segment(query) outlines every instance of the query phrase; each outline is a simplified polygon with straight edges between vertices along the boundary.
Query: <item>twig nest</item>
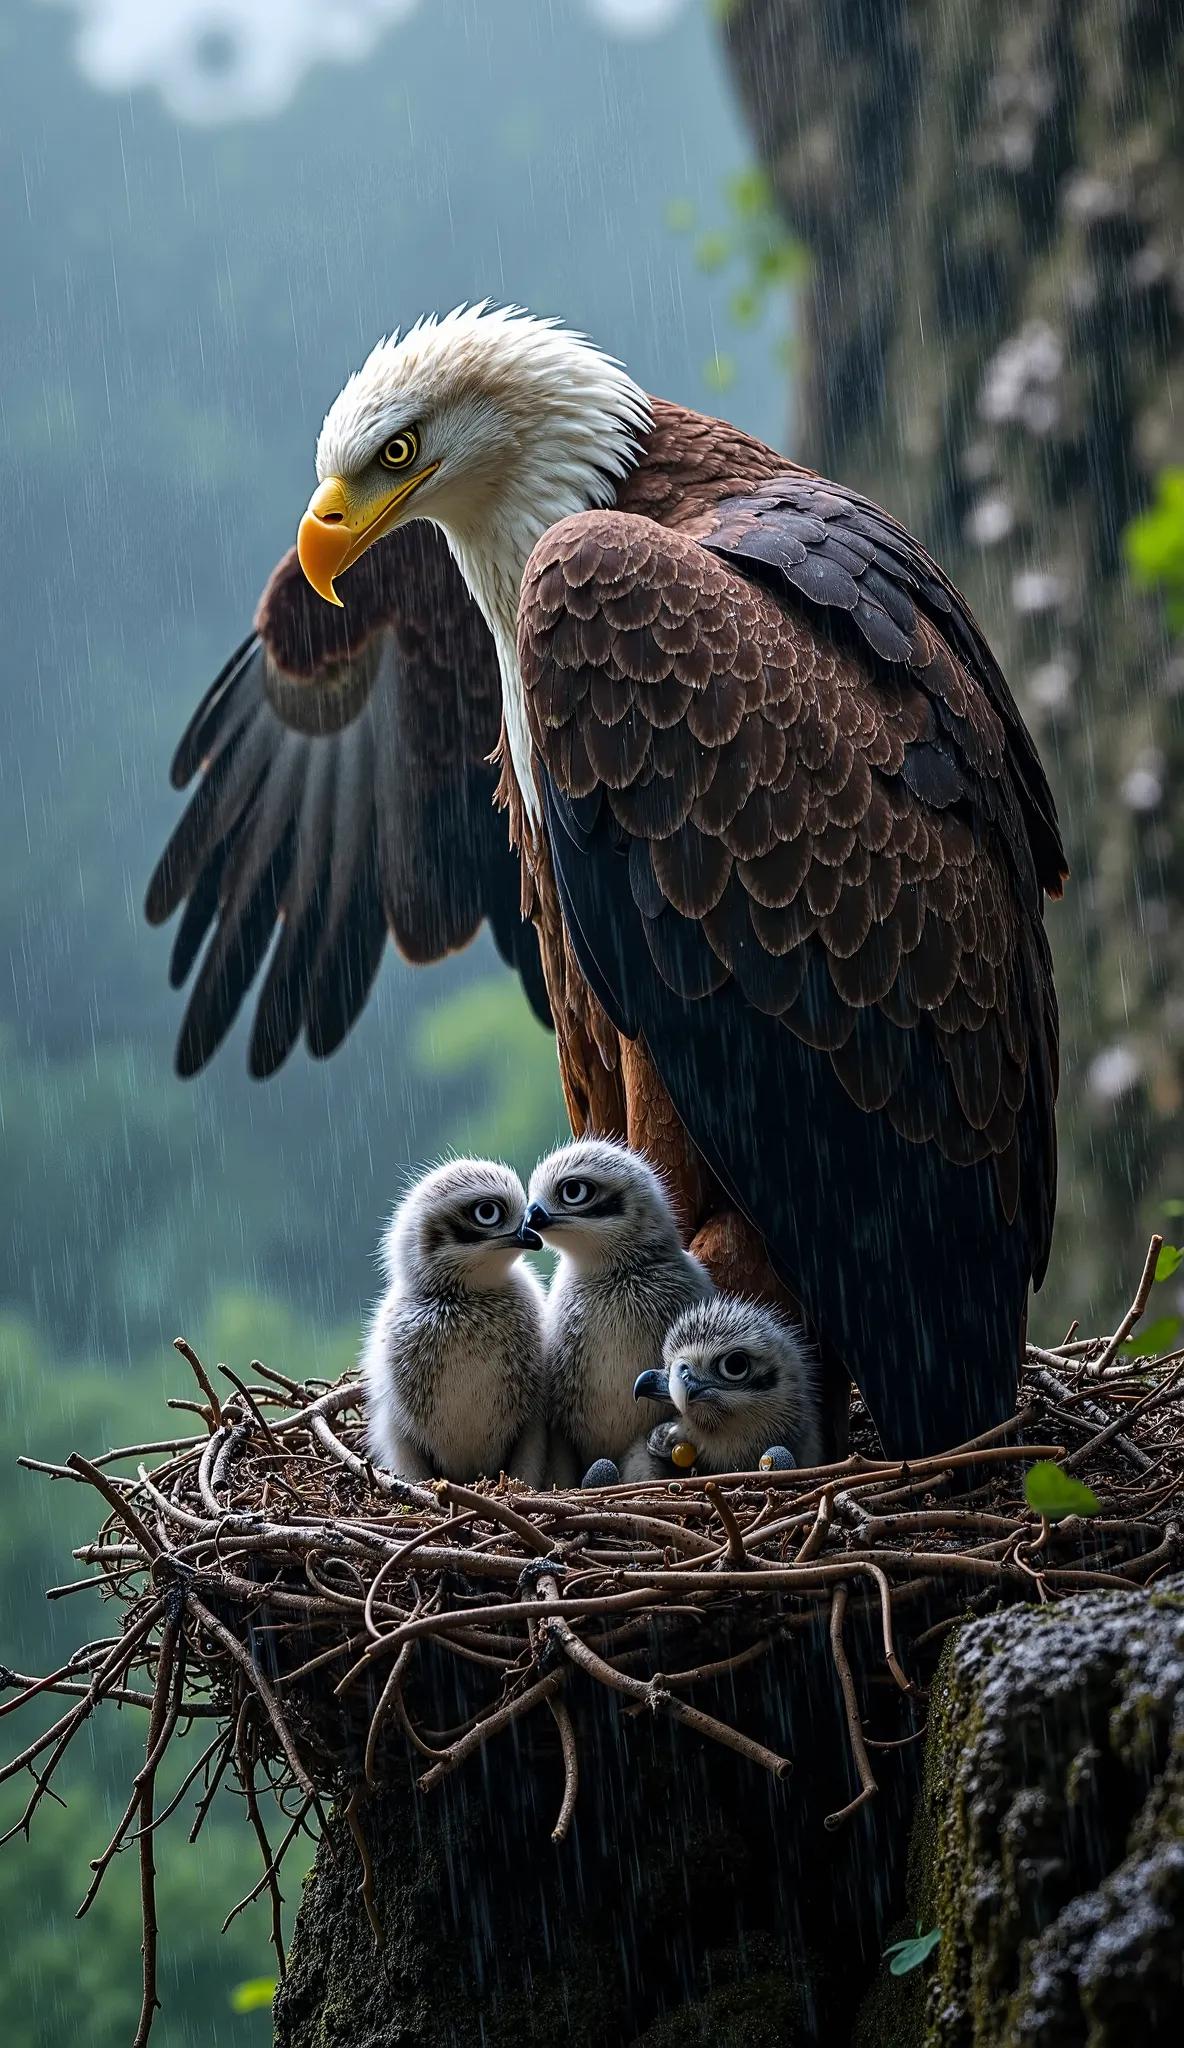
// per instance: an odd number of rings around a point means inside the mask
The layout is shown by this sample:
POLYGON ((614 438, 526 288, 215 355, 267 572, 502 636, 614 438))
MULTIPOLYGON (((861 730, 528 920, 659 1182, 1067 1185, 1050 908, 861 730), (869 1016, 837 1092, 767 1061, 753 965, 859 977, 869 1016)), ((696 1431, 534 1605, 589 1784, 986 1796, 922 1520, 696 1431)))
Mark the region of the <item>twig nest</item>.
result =
POLYGON ((759 1469, 766 1471, 783 1471, 796 1468, 797 1461, 787 1447, 780 1445, 775 1445, 768 1448, 759 1460, 759 1469))
MULTIPOLYGON (((146 1469, 143 1445, 33 1468, 95 1488, 108 1513, 97 1539, 74 1553, 99 1573, 51 1590, 55 1597, 96 1587, 123 1604, 123 1620, 48 1678, 0 1672, 19 1693, 3 1710, 63 1693, 71 1707, 0 1769, 0 1783, 38 1765, 21 1828, 26 1829, 63 1754, 102 1701, 148 1709, 144 1768, 95 1884, 137 1820, 141 1845, 153 1842, 155 1773, 178 1723, 213 1720, 202 1816, 224 1772, 234 1771, 257 1830, 257 1773, 293 1800, 289 1828, 252 1895, 268 1889, 279 1928, 278 1869, 322 1793, 431 1760, 415 1781, 425 1794, 523 1717, 545 1706, 559 1729, 566 1783, 556 1836, 567 1833, 578 1783, 574 1725, 561 1693, 577 1676, 687 1726, 782 1780, 790 1760, 681 1694, 718 1683, 826 1618, 860 1792, 825 1824, 837 1828, 877 1792, 867 1744, 912 1741, 915 1695, 970 1606, 1157 1585, 1184 1552, 1184 1363, 1177 1357, 1098 1370, 1099 1343, 1068 1338, 1057 1353, 1029 1348, 1016 1415, 971 1442, 911 1463, 883 1458, 859 1409, 852 1420, 867 1445, 836 1466, 798 1468, 785 1445, 769 1446, 755 1471, 700 1476, 680 1416, 666 1420, 647 1440, 663 1478, 621 1487, 616 1463, 598 1458, 582 1489, 617 1488, 602 1501, 511 1481, 414 1485, 376 1475, 369 1461, 361 1385, 302 1384, 256 1360, 252 1386, 223 1366, 234 1391, 223 1400, 189 1346, 181 1346, 205 1397, 199 1434, 155 1447, 164 1461, 146 1469), (1022 1472, 1047 1460, 1090 1483, 1098 1511, 1036 1521, 1022 1472), (895 1685, 866 1743, 858 1675, 843 1641, 848 1626, 860 1662, 869 1625, 895 1685), (422 1720, 443 1685, 459 1710, 440 1731, 422 1720)), ((146 1940, 143 2039, 156 2001, 154 1946, 146 1940)), ((155 1926, 151 1851, 142 1860, 145 1926, 155 1926)), ((1123 1332, 1099 1345, 1107 1364, 1123 1332)))
POLYGON ((620 1481, 620 1472, 615 1462, 608 1458, 599 1458, 592 1463, 580 1481, 581 1489, 596 1489, 617 1485, 620 1481))

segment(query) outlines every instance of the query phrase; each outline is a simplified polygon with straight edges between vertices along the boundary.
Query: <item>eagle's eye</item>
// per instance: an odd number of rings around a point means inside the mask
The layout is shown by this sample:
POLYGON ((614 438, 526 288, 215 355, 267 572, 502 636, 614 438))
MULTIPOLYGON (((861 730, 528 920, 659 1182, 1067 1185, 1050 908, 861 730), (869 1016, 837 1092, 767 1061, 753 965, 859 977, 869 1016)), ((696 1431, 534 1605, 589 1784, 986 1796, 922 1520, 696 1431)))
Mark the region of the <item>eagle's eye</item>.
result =
POLYGON ((593 1193, 592 1185, 584 1179, 567 1179, 561 1185, 559 1191, 560 1199, 565 1207, 574 1208, 586 1205, 593 1193))
POLYGON ((415 429, 410 427, 389 440, 379 453, 379 462, 389 470, 404 470, 414 462, 419 452, 419 438, 415 429))
POLYGON ((719 1376, 724 1380, 734 1383, 742 1381, 747 1378, 751 1369, 751 1358, 742 1351, 734 1351, 721 1358, 718 1367, 719 1376))
POLYGON ((474 1220, 481 1228, 493 1228, 502 1222, 505 1214, 503 1205, 495 1200, 487 1198, 474 1204, 471 1212, 474 1220))

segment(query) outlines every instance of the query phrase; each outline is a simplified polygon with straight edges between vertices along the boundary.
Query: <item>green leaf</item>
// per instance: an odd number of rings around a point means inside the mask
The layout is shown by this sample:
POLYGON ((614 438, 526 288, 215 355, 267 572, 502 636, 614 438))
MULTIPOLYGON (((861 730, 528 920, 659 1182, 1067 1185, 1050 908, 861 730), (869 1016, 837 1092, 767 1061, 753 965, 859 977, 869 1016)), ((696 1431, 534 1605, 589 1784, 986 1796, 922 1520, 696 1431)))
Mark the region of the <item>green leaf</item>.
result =
POLYGON ((680 234, 690 232, 695 223, 695 208, 693 203, 688 197, 680 196, 668 200, 664 209, 666 225, 673 232, 680 234))
POLYGON ((540 1146, 557 1144, 566 1121, 551 1037, 531 1012, 517 977, 501 972, 470 983, 419 1015, 411 1041, 417 1070, 460 1085, 454 1120, 446 1130, 447 1142, 464 1154, 504 1158, 523 1169, 539 1156, 540 1146))
POLYGON ((777 238, 760 251, 755 260, 754 267, 760 283, 767 287, 782 285, 788 286, 802 283, 809 275, 810 261, 808 252, 800 242, 790 238, 777 238))
POLYGON ((764 215, 770 211, 772 202, 769 180, 762 169, 754 166, 734 175, 727 180, 726 189, 731 206, 739 217, 750 219, 764 215))
POLYGON ((729 305, 731 316, 739 325, 748 326, 754 325, 760 315, 762 308, 760 296, 750 287, 745 286, 737 289, 732 295, 729 305))
POLYGON ((1028 1470, 1025 1481, 1025 1496, 1030 1508, 1054 1523, 1072 1514, 1091 1515, 1100 1512, 1100 1504, 1091 1489, 1075 1479, 1053 1462, 1041 1461, 1028 1470))
POLYGON ((695 244, 695 255, 698 268, 707 273, 718 271, 730 260, 734 252, 731 238, 720 230, 712 230, 700 236, 695 244))
POLYGON ((233 1987, 230 1993, 230 2005, 236 2013, 246 2013, 270 2007, 277 1991, 277 1980, 269 1977, 259 1977, 241 1982, 233 1987))
POLYGON ((1184 1254, 1180 1249, 1165 1242, 1161 1248, 1157 1258, 1154 1277, 1156 1282, 1164 1281, 1171 1277, 1180 1265, 1184 1254))
POLYGON ((1157 477, 1155 503, 1127 526, 1124 537, 1125 552, 1135 582, 1145 588, 1159 589, 1167 599, 1169 617, 1178 616, 1184 608, 1184 469, 1166 467, 1157 477))
POLYGON ((735 359, 729 355, 717 352, 713 357, 708 359, 703 368, 703 377, 708 387, 717 392, 727 391, 735 382, 737 373, 735 359))
POLYGON ((1158 1356, 1171 1348, 1181 1329, 1181 1317, 1170 1315, 1159 1319, 1146 1327, 1138 1335, 1127 1340, 1121 1348, 1124 1356, 1132 1358, 1158 1356))
POLYGON ((1165 1215, 1173 1220, 1184 1216, 1184 1200, 1173 1198, 1162 1203, 1162 1210, 1165 1215))
POLYGON ((890 1974, 897 1977, 904 1976, 922 1965, 939 1945, 942 1937, 940 1926, 912 1939, 892 1944, 884 1952, 885 1959, 889 1961, 890 1974))

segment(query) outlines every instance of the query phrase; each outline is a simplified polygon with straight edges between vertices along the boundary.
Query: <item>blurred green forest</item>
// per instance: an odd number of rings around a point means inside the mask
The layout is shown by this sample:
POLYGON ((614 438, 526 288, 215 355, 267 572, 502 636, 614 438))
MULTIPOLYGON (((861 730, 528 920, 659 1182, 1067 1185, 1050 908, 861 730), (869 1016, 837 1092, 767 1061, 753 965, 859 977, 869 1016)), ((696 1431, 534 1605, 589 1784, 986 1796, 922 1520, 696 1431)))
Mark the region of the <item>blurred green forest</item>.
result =
MULTIPOLYGON (((175 1434, 166 1399, 192 1392, 170 1340, 183 1330, 211 1363, 263 1357, 294 1373, 344 1370, 376 1278, 372 1252, 407 1173, 447 1147, 501 1152, 526 1169, 565 1126, 552 1046, 487 942, 423 975, 389 959, 359 1030, 325 1068, 299 1053, 266 1089, 247 1081, 241 1032, 197 1084, 182 1086, 170 1066, 182 1005, 165 980, 171 934, 150 933, 140 918, 144 883, 178 809, 166 765, 188 711, 237 640, 307 498, 316 431, 327 402, 378 334, 426 309, 489 293, 562 315, 615 349, 650 387, 702 404, 725 352, 733 416, 771 440, 783 431, 784 383, 771 340, 784 315, 764 297, 733 318, 725 276, 666 217, 732 222, 748 149, 727 97, 708 17, 694 5, 653 41, 611 41, 576 0, 507 0, 489 13, 462 0, 434 0, 385 36, 364 66, 312 68, 288 107, 268 120, 181 128, 151 91, 105 98, 78 76, 71 14, 36 0, 0 0, 0 409, 3 635, 0 656, 0 1664, 44 1670, 103 1622, 85 1594, 46 1606, 43 1588, 78 1575, 69 1548, 93 1532, 94 1507, 67 1485, 17 1470, 15 1460, 175 1434)), ((119 1857, 86 1921, 72 1917, 134 1771, 142 1718, 128 1711, 93 1722, 31 1833, 0 1850, 0 2039, 13 2048, 125 2048, 139 2009, 139 1924, 135 1858, 119 1857)), ((196 1849, 185 1846, 192 1794, 163 1832, 160 1885, 164 2047, 268 2039, 268 2013, 232 2010, 232 1987, 269 1971, 265 1909, 253 1905, 219 1941, 218 1925, 258 1872, 234 1797, 220 1795, 196 1849)), ((30 1785, 0 1789, 0 1830, 20 1815, 30 1785)), ((9 1722, 8 1754, 40 1726, 32 1709, 9 1722)), ((751 223, 728 253, 758 265, 751 223)))

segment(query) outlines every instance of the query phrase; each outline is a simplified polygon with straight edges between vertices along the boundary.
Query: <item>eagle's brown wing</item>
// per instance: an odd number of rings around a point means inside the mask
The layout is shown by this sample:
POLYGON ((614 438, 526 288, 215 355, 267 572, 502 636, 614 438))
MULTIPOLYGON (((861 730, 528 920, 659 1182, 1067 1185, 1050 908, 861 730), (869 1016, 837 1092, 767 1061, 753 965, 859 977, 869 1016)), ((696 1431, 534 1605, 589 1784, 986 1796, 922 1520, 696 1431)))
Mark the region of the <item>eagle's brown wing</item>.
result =
POLYGON ((500 951, 519 971, 534 1008, 548 1019, 536 935, 520 914, 520 878, 503 819, 492 806, 496 775, 488 760, 500 733, 500 685, 493 641, 436 529, 417 523, 377 543, 341 583, 347 609, 331 609, 310 590, 292 553, 277 567, 260 604, 256 628, 206 694, 179 745, 171 769, 174 787, 202 778, 148 885, 146 916, 160 924, 184 903, 170 964, 172 986, 182 985, 201 956, 176 1048, 179 1073, 195 1074, 221 1044, 266 959, 249 1049, 250 1071, 263 1078, 279 1068, 303 1032, 312 1054, 324 1058, 339 1045, 365 1004, 389 933, 409 960, 432 961, 467 944, 487 917, 500 951))
POLYGON ((887 1445, 913 1450, 955 1440, 1012 1412, 1023 1301, 1047 1259, 1055 1186, 1056 1011, 1040 896, 1064 874, 1051 798, 998 670, 984 673, 960 599, 931 615, 907 555, 817 529, 813 588, 783 573, 802 536, 778 531, 782 505, 725 504, 707 545, 638 517, 606 511, 560 522, 539 543, 524 577, 518 642, 557 882, 579 961, 617 1028, 642 1037, 691 1135, 868 1397, 887 1445), (837 569, 864 588, 849 605, 837 569))

